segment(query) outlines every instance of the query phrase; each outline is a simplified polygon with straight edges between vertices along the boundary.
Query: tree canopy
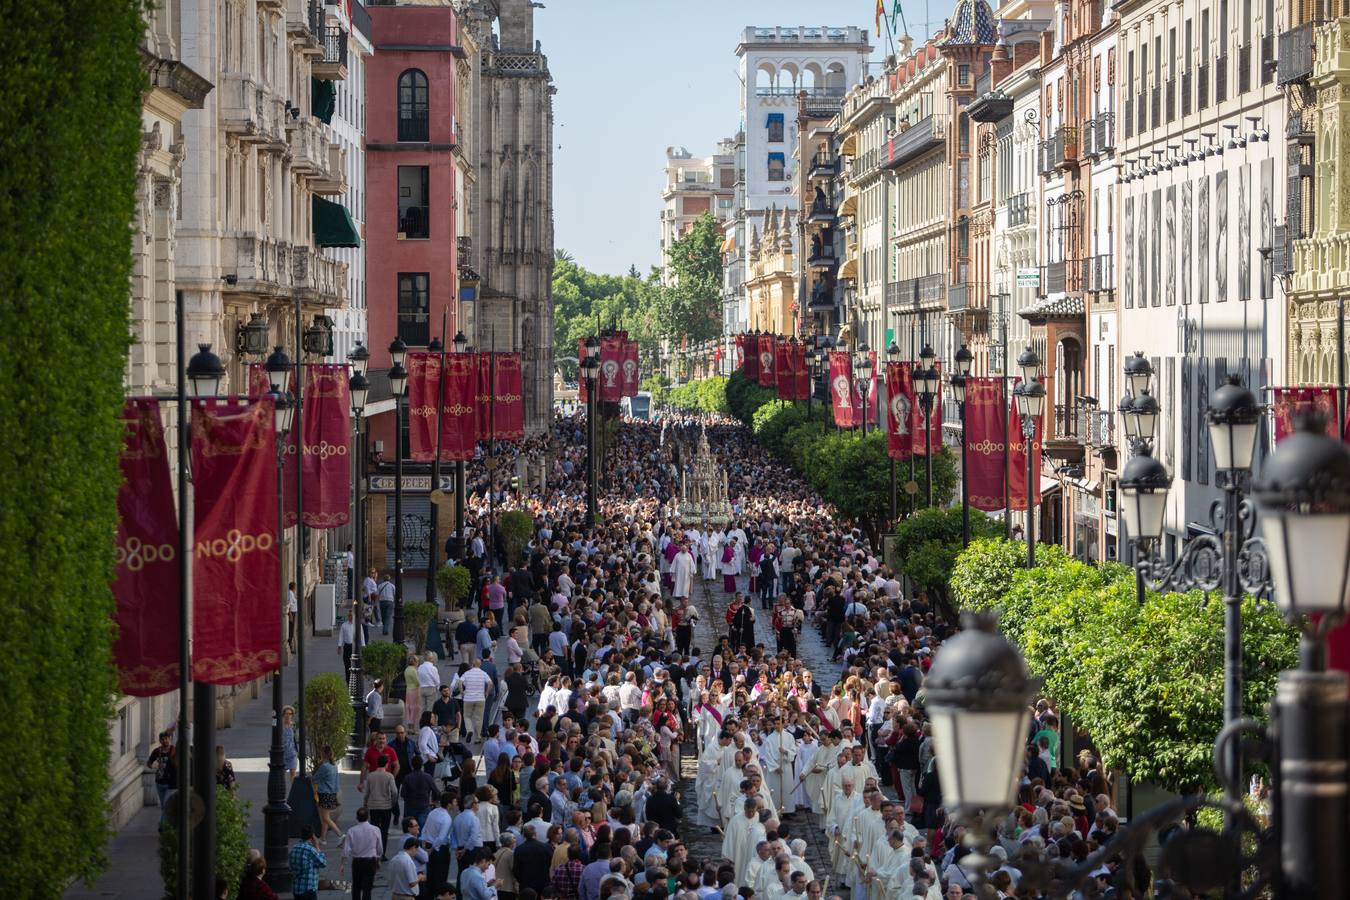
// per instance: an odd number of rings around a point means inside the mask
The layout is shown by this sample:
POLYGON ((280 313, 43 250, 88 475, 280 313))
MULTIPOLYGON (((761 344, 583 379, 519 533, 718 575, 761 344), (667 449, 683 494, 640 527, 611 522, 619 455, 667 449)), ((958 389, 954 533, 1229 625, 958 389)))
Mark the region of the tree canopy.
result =
POLYGON ((627 275, 609 275, 592 272, 579 264, 565 250, 558 250, 552 281, 554 310, 555 344, 559 358, 574 355, 579 341, 605 328, 614 327, 627 330, 643 350, 654 350, 658 340, 654 313, 655 296, 661 289, 654 276, 643 279, 636 276, 636 267, 631 267, 627 275))
POLYGON ((658 295, 656 317, 659 333, 675 343, 685 340, 702 341, 714 338, 722 331, 722 260, 721 251, 722 235, 712 215, 704 213, 685 234, 675 240, 667 252, 674 277, 672 284, 662 287, 658 295))

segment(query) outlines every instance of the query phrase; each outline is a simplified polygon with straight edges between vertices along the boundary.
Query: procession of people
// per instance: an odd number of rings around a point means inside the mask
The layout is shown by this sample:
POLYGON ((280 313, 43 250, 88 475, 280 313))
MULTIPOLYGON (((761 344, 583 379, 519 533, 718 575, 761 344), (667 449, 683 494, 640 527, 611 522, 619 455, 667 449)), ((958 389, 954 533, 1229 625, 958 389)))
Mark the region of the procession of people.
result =
MULTIPOLYGON (((906 596, 900 574, 881 561, 865 533, 839 518, 801 478, 758 446, 749 430, 727 418, 664 412, 657 422, 622 421, 603 459, 607 482, 597 523, 586 518, 583 423, 560 415, 551 439, 520 449, 545 467, 545 479, 523 492, 498 479, 489 505, 487 471, 475 463, 461 557, 446 563, 470 568, 473 586, 451 640, 451 660, 424 662, 416 671, 427 692, 419 722, 372 735, 361 779, 380 788, 378 803, 367 792, 360 811, 375 823, 381 857, 394 857, 409 838, 420 898, 462 893, 480 900, 607 900, 704 900, 761 897, 770 900, 957 898, 974 889, 980 873, 964 869, 963 828, 944 811, 929 723, 922 712, 921 683, 935 652, 955 628, 922 594, 906 596), (699 439, 705 438, 728 482, 726 521, 684 520, 679 495, 699 439), (535 535, 513 559, 489 516, 516 507, 530 512, 535 535)), ((1007 862, 989 879, 1001 896, 1041 896, 1017 889, 1019 860, 1082 859, 1117 828, 1103 771, 1090 756, 1068 770, 1031 749, 1057 739, 1052 708, 1042 703, 1029 744, 1024 806, 1001 827, 993 852, 1007 862)), ((345 827, 341 860, 355 864, 364 820, 345 827)), ((366 860, 353 896, 369 896, 377 863, 366 860)))

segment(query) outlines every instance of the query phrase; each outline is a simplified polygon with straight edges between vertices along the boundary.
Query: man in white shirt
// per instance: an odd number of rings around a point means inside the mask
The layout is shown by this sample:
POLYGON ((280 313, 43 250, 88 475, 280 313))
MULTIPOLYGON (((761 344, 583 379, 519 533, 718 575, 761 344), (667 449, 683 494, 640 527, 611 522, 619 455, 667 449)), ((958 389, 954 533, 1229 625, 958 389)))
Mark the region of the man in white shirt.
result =
POLYGON ((392 624, 396 593, 396 586, 390 574, 386 572, 378 585, 379 606, 382 634, 389 635, 392 624))
POLYGON ((362 808, 357 811, 357 824, 348 829, 342 838, 339 877, 344 874, 347 864, 351 862, 353 898, 370 897, 383 852, 383 845, 379 828, 369 822, 369 810, 362 808))
POLYGON ((339 628, 338 641, 340 655, 343 661, 344 679, 350 673, 350 660, 356 633, 353 613, 349 610, 344 621, 339 628))
POLYGON ((437 665, 437 658, 435 652, 427 651, 424 660, 417 668, 418 684, 421 700, 421 709, 430 710, 438 698, 441 678, 437 665))
POLYGON ((460 681, 463 691, 464 708, 463 712, 466 731, 465 741, 481 740, 487 698, 497 689, 490 676, 482 669, 479 661, 475 659, 470 669, 461 677, 460 681))
POLYGON ((391 886, 391 899, 396 900, 415 900, 419 893, 421 881, 426 877, 418 873, 414 856, 418 848, 418 838, 409 836, 404 839, 403 850, 390 860, 388 870, 391 886))
POLYGON ((640 713, 642 690, 637 684, 635 672, 628 672, 625 677, 625 681, 619 690, 621 712, 625 720, 630 724, 635 723, 640 713))

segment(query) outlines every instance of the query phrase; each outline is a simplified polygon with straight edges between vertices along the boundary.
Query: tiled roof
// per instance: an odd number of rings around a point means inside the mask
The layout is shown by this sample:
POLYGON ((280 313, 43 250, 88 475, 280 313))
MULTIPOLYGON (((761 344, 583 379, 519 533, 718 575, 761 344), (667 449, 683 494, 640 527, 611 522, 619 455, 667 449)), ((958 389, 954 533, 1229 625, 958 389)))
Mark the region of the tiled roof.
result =
POLYGON ((1055 298, 1043 298, 1020 312, 1021 316, 1025 318, 1053 318, 1083 316, 1086 311, 1085 304, 1081 296, 1063 295, 1055 298))
POLYGON ((995 16, 987 0, 959 0, 950 21, 951 34, 942 44, 947 45, 991 45, 997 43, 998 37, 995 16))

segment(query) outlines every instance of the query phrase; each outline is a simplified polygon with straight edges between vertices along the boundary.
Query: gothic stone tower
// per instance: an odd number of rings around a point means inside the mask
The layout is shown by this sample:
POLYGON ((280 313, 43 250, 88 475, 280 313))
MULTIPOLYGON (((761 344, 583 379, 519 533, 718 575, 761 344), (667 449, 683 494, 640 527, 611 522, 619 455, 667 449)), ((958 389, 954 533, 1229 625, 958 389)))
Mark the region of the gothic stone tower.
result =
POLYGON ((476 176, 466 198, 471 239, 468 258, 482 280, 477 303, 461 305, 466 336, 476 349, 522 352, 526 433, 536 434, 550 427, 553 392, 553 327, 551 281, 554 259, 553 203, 553 86, 547 60, 533 32, 534 5, 528 0, 459 0, 461 14, 479 49, 479 70, 462 102, 471 105, 473 121, 469 152, 476 176))

